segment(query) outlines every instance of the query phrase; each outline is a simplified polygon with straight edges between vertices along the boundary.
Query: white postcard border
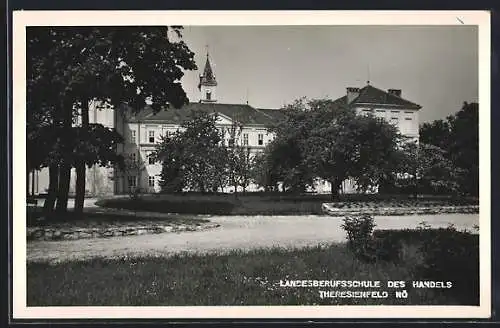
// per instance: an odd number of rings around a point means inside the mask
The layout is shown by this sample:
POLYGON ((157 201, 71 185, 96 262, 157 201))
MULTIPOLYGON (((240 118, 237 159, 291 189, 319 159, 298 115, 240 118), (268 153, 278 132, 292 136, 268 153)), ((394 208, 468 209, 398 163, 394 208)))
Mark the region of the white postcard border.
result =
POLYGON ((24 319, 127 318, 305 318, 489 318, 491 313, 491 243, 490 220, 490 28, 490 13, 486 11, 202 11, 15 11, 13 15, 13 119, 12 123, 13 145, 13 197, 12 201, 13 217, 12 251, 13 257, 12 275, 13 283, 13 319, 24 319), (245 25, 461 25, 479 25, 479 92, 480 128, 480 306, 249 306, 104 307, 28 307, 26 303, 26 207, 25 183, 26 147, 26 114, 25 110, 26 90, 26 39, 25 26, 93 26, 128 25, 196 25, 200 26, 245 25))

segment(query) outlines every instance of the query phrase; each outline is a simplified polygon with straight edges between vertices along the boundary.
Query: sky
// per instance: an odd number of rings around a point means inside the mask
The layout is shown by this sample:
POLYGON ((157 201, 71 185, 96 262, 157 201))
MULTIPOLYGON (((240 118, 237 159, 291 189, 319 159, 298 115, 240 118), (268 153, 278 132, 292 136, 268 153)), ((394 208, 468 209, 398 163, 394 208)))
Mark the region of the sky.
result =
POLYGON ((401 89, 403 98, 421 105, 420 123, 443 118, 458 111, 464 102, 478 101, 478 29, 473 26, 366 26, 184 26, 183 39, 194 53, 198 71, 187 71, 182 80, 183 86, 191 101, 198 101, 200 97, 197 85, 205 64, 207 48, 217 81, 217 100, 221 103, 248 103, 255 108, 279 108, 301 97, 336 99, 346 94, 346 87, 364 87, 369 79, 371 85, 381 89, 401 89))

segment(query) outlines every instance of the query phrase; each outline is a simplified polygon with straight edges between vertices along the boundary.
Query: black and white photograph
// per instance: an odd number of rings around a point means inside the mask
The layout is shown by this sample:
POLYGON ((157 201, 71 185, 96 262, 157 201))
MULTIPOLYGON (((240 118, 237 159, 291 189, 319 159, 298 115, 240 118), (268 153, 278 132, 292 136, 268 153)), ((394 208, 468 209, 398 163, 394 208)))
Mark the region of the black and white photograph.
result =
POLYGON ((66 318, 93 317, 136 318, 272 317, 281 318, 488 317, 490 313, 489 114, 489 14, 485 12, 400 12, 248 13, 100 12, 14 12, 13 244, 14 316, 21 318, 66 318))

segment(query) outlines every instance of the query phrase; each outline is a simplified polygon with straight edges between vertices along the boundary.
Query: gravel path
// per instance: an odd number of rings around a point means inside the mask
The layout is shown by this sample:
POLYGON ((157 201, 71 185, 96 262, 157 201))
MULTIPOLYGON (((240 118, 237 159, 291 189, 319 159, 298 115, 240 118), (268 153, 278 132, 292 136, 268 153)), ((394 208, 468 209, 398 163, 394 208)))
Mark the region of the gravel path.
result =
MULTIPOLYGON (((340 226, 343 219, 325 216, 219 216, 210 218, 213 223, 220 223, 220 227, 212 230, 180 233, 169 233, 123 237, 84 239, 69 241, 35 241, 27 243, 27 261, 48 261, 53 262, 94 258, 95 257, 138 256, 150 255, 155 256, 166 256, 177 253, 186 253, 217 252, 235 249, 248 249, 277 246, 282 247, 293 247, 312 246, 321 243, 341 242, 345 240, 345 233, 340 226)), ((472 230, 474 226, 479 224, 479 214, 443 214, 441 215, 424 215, 393 217, 382 216, 374 218, 378 229, 389 229, 416 228, 420 222, 425 221, 433 227, 445 227, 452 222, 458 230, 467 229, 472 230)))

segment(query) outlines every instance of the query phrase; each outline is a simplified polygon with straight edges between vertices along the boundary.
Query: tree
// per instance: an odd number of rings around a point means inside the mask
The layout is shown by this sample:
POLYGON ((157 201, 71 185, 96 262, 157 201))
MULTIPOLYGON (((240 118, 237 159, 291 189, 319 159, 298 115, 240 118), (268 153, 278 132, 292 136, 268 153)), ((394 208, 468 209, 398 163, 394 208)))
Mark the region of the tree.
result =
POLYGON ((397 187, 413 190, 415 196, 421 193, 455 193, 459 191, 459 180, 464 172, 459 168, 455 167, 452 161, 446 157, 446 152, 442 149, 436 146, 422 143, 406 143, 403 147, 405 157, 401 164, 396 182, 397 187))
POLYGON ((247 146, 239 144, 242 137, 243 125, 234 120, 229 129, 229 134, 227 152, 228 157, 227 180, 229 180, 229 184, 233 186, 235 195, 237 195, 238 187, 242 187, 244 192, 250 183, 251 179, 252 159, 250 150, 247 146))
POLYGON ((154 155, 156 159, 163 162, 162 177, 162 186, 174 185, 176 190, 186 188, 199 191, 203 193, 210 191, 216 191, 227 183, 228 157, 228 153, 226 148, 223 143, 223 138, 221 133, 216 126, 216 116, 202 111, 195 111, 191 113, 191 118, 182 123, 181 128, 183 130, 177 133, 171 138, 165 138, 157 147, 154 155))
POLYGON ((450 131, 450 125, 448 121, 444 120, 436 120, 429 123, 424 123, 420 126, 419 131, 419 141, 422 143, 436 146, 446 151, 449 149, 450 131))
POLYGON ((230 180, 235 188, 235 193, 237 193, 237 188, 242 187, 244 193, 251 181, 252 176, 251 173, 253 161, 251 156, 250 149, 246 147, 238 145, 228 149, 229 165, 229 172, 230 180))
POLYGON ((318 177, 330 182, 332 197, 336 197, 341 184, 344 180, 351 178, 355 180, 359 189, 363 191, 385 179, 392 174, 397 163, 401 138, 396 128, 378 117, 357 115, 353 110, 339 105, 328 99, 310 100, 301 99, 286 108, 287 120, 275 128, 276 137, 272 144, 272 157, 277 164, 277 172, 284 183, 296 190, 303 190, 307 185, 311 185, 313 180, 318 177))
POLYGON ((250 174, 251 174, 251 179, 258 185, 262 187, 267 191, 278 191, 278 182, 279 184, 278 170, 276 166, 277 163, 274 161, 272 148, 273 146, 273 142, 266 147, 262 153, 258 153, 253 157, 252 162, 250 174))
POLYGON ((341 184, 345 179, 352 178, 356 182, 359 189, 364 190, 371 186, 375 186, 393 172, 396 165, 395 161, 398 153, 398 146, 401 140, 396 128, 380 118, 358 115, 350 109, 338 106, 328 100, 319 100, 311 104, 315 109, 313 117, 314 123, 309 135, 305 143, 305 157, 310 166, 318 176, 330 182, 332 197, 336 197, 341 184))
POLYGON ((283 191, 298 192, 303 192, 308 186, 313 186, 314 175, 307 162, 305 156, 305 141, 308 137, 314 123, 313 113, 306 102, 304 97, 287 106, 283 110, 286 116, 286 120, 270 127, 270 131, 276 136, 267 149, 268 153, 267 159, 264 162, 268 167, 261 172, 267 172, 267 177, 271 179, 269 182, 273 185, 278 182, 281 182, 283 191))
POLYGON ((470 103, 464 102, 462 109, 453 115, 448 116, 445 120, 436 120, 432 122, 422 124, 420 128, 420 141, 424 143, 436 146, 444 150, 444 155, 446 159, 451 160, 454 166, 460 169, 463 173, 459 179, 460 189, 461 193, 478 196, 479 190, 479 107, 477 103, 470 103))
POLYGON ((184 178, 182 170, 183 168, 183 153, 182 146, 180 143, 180 138, 179 131, 171 137, 164 136, 161 140, 152 156, 154 156, 156 161, 162 161, 162 167, 160 183, 161 189, 164 192, 181 192, 184 188, 186 184, 184 178))
MULTIPOLYGON (((34 60, 28 63, 29 81, 28 97, 32 99, 30 108, 37 108, 44 104, 60 112, 59 119, 63 135, 70 134, 72 117, 80 114, 83 129, 88 127, 89 102, 98 102, 113 106, 116 109, 125 108, 121 104, 126 102, 128 108, 138 111, 144 107, 148 98, 151 102, 154 110, 171 105, 178 108, 189 101, 180 83, 184 69, 195 69, 194 55, 181 39, 181 27, 153 27, 81 27, 34 28, 28 30, 28 56, 34 60), (51 90, 49 98, 42 94, 50 86, 51 90), (62 105, 57 104, 54 99, 61 100, 62 105)), ((71 153, 71 149, 67 144, 67 140, 63 139, 61 149, 65 155, 61 157, 59 164, 60 175, 58 208, 65 212, 67 201, 67 193, 69 186, 69 163, 73 160, 66 155, 71 153)), ((75 210, 82 211, 85 185, 85 168, 90 162, 78 161, 74 166, 77 170, 77 193, 75 210)))
POLYGON ((463 193, 476 196, 479 195, 479 105, 476 103, 466 103, 465 101, 461 110, 454 115, 448 118, 450 125, 450 138, 449 153, 454 165, 464 171, 460 180, 460 188, 463 193))

